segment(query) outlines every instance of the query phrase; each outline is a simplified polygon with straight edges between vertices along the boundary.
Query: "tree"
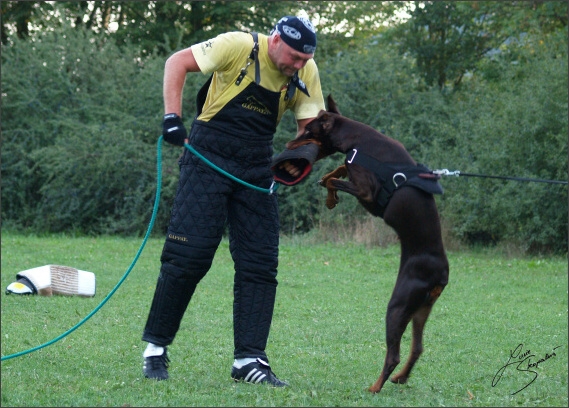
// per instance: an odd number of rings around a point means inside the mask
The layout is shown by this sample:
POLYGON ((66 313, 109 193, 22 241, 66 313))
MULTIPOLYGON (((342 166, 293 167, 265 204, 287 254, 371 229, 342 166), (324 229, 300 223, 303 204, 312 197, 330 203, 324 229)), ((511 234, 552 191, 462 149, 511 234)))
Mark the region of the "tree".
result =
POLYGON ((459 85, 466 72, 474 69, 478 60, 493 47, 498 45, 501 41, 497 34, 488 28, 492 25, 492 20, 487 14, 485 8, 477 7, 478 3, 462 2, 414 2, 415 6, 411 13, 411 18, 393 32, 399 40, 401 54, 408 53, 415 58, 417 67, 427 86, 437 85, 442 90, 449 82, 454 86, 459 85))
MULTIPOLYGON (((135 46, 118 48, 111 40, 91 31, 68 28, 57 32, 45 32, 31 41, 16 39, 2 53, 2 217, 4 225, 10 224, 39 231, 72 231, 80 233, 140 233, 147 222, 155 187, 156 142, 160 133, 162 60, 146 60, 142 62, 135 46)), ((179 151, 164 149, 164 184, 173 189, 174 170, 179 151)), ((161 207, 160 220, 167 218, 168 206, 165 201, 161 207)))
POLYGON ((347 1, 340 2, 288 1, 268 2, 246 1, 64 1, 60 2, 2 2, 2 43, 6 44, 13 33, 21 37, 29 34, 30 28, 39 31, 53 29, 67 25, 78 28, 84 28, 113 36, 119 45, 128 43, 140 45, 143 54, 149 55, 155 51, 164 56, 175 50, 212 37, 220 33, 233 30, 250 31, 254 29, 267 34, 281 16, 305 12, 311 17, 321 35, 331 37, 329 41, 320 41, 324 45, 338 41, 342 47, 353 42, 354 37, 367 37, 382 27, 380 23, 392 17, 396 9, 402 7, 399 2, 369 2, 347 1))
POLYGON ((10 31, 14 32, 19 39, 26 38, 30 33, 30 23, 33 21, 40 20, 45 11, 51 10, 51 5, 46 3, 42 4, 27 2, 4 1, 0 3, 0 13, 2 17, 1 30, 1 41, 3 45, 7 43, 10 31))
POLYGON ((421 74, 427 86, 437 85, 441 90, 450 85, 454 87, 460 85, 466 73, 476 71, 478 64, 488 56, 490 51, 495 51, 512 42, 520 39, 520 35, 532 35, 542 32, 546 33, 567 26, 567 2, 543 1, 522 2, 514 1, 499 2, 491 1, 458 2, 438 1, 419 2, 415 1, 408 21, 400 25, 390 33, 391 38, 399 43, 401 54, 415 57, 418 70, 421 74))

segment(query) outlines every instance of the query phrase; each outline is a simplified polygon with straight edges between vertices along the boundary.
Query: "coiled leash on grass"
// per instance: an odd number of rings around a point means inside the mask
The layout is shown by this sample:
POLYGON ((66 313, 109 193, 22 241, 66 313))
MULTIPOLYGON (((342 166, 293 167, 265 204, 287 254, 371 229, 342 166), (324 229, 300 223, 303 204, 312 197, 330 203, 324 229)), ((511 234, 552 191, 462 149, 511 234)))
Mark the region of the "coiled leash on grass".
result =
MULTIPOLYGON (((24 355, 46 347, 62 339, 77 329, 82 325, 103 307, 103 306, 114 294, 126 279, 134 267, 140 256, 147 242, 154 225, 159 205, 162 182, 162 146, 163 136, 161 135, 158 140, 157 147, 157 181, 156 194, 152 214, 144 239, 128 269, 116 285, 94 310, 74 326, 52 340, 30 349, 2 357, 0 361, 3 361, 24 355)), ((269 189, 257 187, 237 178, 218 167, 203 156, 190 145, 185 144, 185 147, 214 169, 234 180, 248 187, 267 194, 272 194, 277 190, 278 186, 274 181, 269 189)))
POLYGON ((24 355, 48 346, 62 339, 77 329, 102 308, 102 307, 123 283, 132 270, 144 248, 154 225, 159 205, 161 189, 162 165, 161 155, 162 141, 162 136, 160 136, 157 146, 157 185, 153 211, 144 239, 132 262, 123 276, 111 291, 101 302, 96 308, 78 323, 70 329, 52 340, 36 347, 17 353, 2 357, 1 361, 6 360, 24 355))

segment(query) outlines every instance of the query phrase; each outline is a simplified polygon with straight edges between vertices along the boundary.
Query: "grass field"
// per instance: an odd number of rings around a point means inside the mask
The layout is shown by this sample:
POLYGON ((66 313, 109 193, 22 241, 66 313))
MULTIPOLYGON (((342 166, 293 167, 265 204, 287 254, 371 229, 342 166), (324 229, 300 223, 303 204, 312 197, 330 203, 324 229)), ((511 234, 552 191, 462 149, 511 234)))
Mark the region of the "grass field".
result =
MULTIPOLYGON (((434 309, 426 328, 425 350, 406 386, 387 383, 380 394, 372 395, 366 390, 378 377, 385 354, 384 316, 398 268, 399 247, 370 248, 363 245, 309 244, 300 240, 282 240, 277 301, 267 352, 277 375, 291 384, 283 389, 232 383, 229 374, 233 359, 232 316, 233 268, 226 241, 222 242, 211 270, 198 288, 169 353, 171 358, 170 381, 154 382, 144 379, 141 372, 143 343, 140 339, 157 278, 162 239, 150 239, 133 271, 111 299, 92 318, 64 339, 37 351, 1 361, 1 406, 567 406, 568 402, 568 314, 568 266, 566 258, 509 258, 491 251, 449 252, 450 282, 434 309), (518 361, 529 350, 534 357, 519 365, 506 365, 519 344, 522 351, 511 360, 518 361), (530 373, 519 370, 540 359, 544 360, 530 373), (497 383, 496 373, 504 374, 497 383)), ((107 237, 98 238, 40 237, 2 234, 2 292, 20 270, 55 263, 95 272, 98 292, 94 298, 1 295, 1 352, 3 358, 48 342, 78 323, 102 301, 127 270, 142 240, 107 237)), ((402 358, 409 353, 409 329, 404 336, 402 358)))

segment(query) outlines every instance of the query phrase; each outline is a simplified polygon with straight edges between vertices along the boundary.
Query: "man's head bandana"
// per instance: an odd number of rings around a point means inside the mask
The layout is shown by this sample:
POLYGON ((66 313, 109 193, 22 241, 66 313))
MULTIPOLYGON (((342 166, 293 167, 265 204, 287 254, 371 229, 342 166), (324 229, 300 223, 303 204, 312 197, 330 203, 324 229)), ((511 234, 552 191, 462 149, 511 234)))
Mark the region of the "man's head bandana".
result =
POLYGON ((307 18, 291 16, 286 16, 281 18, 271 32, 271 34, 276 31, 287 45, 299 52, 307 54, 314 54, 317 42, 316 37, 316 32, 311 22, 307 18))

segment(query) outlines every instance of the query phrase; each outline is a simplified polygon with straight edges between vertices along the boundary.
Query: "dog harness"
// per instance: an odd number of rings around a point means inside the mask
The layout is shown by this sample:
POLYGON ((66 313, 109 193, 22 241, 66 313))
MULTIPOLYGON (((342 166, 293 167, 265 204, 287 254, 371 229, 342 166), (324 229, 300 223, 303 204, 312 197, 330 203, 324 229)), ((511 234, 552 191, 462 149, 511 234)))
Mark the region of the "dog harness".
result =
POLYGON ((417 188, 431 194, 443 194, 443 189, 438 181, 441 177, 423 164, 417 163, 416 165, 408 163, 389 163, 381 162, 374 158, 361 152, 355 148, 346 155, 345 165, 357 164, 373 172, 380 183, 382 187, 377 198, 377 202, 380 208, 380 216, 381 218, 391 198, 396 190, 405 186, 409 186, 417 188))

